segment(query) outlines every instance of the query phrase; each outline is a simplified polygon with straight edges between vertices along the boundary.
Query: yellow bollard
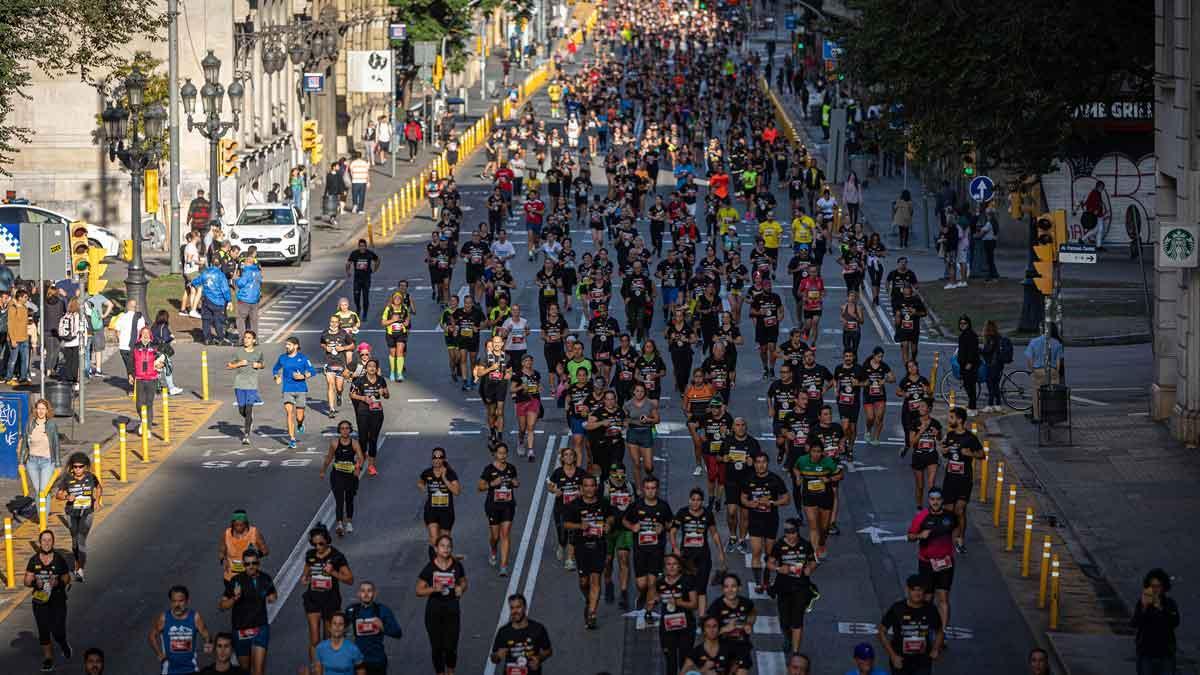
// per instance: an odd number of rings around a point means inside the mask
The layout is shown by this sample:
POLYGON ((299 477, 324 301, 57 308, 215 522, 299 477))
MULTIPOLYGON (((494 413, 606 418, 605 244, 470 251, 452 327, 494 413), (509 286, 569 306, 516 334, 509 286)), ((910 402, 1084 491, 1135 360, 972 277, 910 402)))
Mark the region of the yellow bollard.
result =
POLYGON ((140 418, 141 423, 139 428, 141 439, 141 456, 142 462, 149 462, 149 444, 150 432, 148 420, 148 412, 146 406, 142 406, 140 418))
POLYGON ((127 425, 123 423, 118 426, 119 438, 119 478, 121 482, 127 482, 127 425))
POLYGON ((366 219, 366 227, 367 241, 369 246, 373 247, 375 244, 375 234, 374 229, 371 224, 369 214, 366 219))
POLYGON ((971 433, 974 435, 978 436, 978 424, 974 422, 972 422, 971 427, 971 433))
POLYGON ((6 587, 9 589, 15 588, 15 569, 13 539, 12 526, 12 519, 9 517, 4 517, 5 570, 6 587))
POLYGON ((164 386, 162 394, 163 403, 162 408, 162 432, 164 443, 170 444, 170 417, 169 412, 170 408, 169 399, 169 389, 164 386))
POLYGON ((389 206, 392 216, 390 230, 394 230, 398 225, 401 218, 399 203, 399 195, 394 193, 389 201, 389 206))
POLYGON ((61 468, 55 468, 50 477, 46 485, 42 489, 39 496, 43 496, 48 495, 50 491, 57 481, 61 473, 61 468))
POLYGON ((98 477, 102 477, 102 452, 100 443, 93 443, 93 462, 92 460, 94 474, 98 477))
POLYGON ((1002 502, 1004 478, 1003 473, 1003 462, 998 462, 995 483, 995 488, 993 510, 993 523, 994 527, 999 527, 1000 523, 1001 506, 1002 502))
POLYGON ((1051 536, 1045 534, 1042 547, 1042 558, 1040 566, 1040 570, 1039 589, 1037 607, 1040 609, 1045 607, 1047 584, 1051 560, 1051 536))
POLYGON ((1050 630, 1057 630, 1060 607, 1060 564, 1057 554, 1054 554, 1051 564, 1050 601, 1049 619, 1048 626, 1050 630))
MULTIPOLYGON (((381 231, 386 235, 388 228, 388 220, 389 214, 386 205, 381 205, 380 210, 380 221, 381 231)), ((370 229, 369 225, 367 229, 370 229)), ((369 216, 368 221, 369 223, 369 216)))
POLYGON ((202 349, 201 356, 201 361, 202 393, 202 400, 207 401, 209 400, 208 361, 207 351, 202 349))
POLYGON ((1032 541, 1033 524, 1034 524, 1032 507, 1027 507, 1023 540, 1021 575, 1024 579, 1030 576, 1030 556, 1032 541))
POLYGON ((940 353, 935 350, 933 365, 931 369, 930 380, 930 395, 932 396, 936 387, 938 368, 939 370, 940 353))
POLYGON ((20 464, 18 468, 22 491, 23 496, 29 496, 29 483, 26 469, 24 465, 20 464))
POLYGON ((1014 547, 1015 511, 1016 506, 1017 486, 1013 484, 1009 486, 1009 495, 1006 519, 1006 551, 1012 551, 1014 547))
POLYGON ((990 456, 990 442, 985 440, 983 443, 984 456, 981 461, 979 495, 979 502, 986 503, 988 499, 987 480, 989 458, 990 456))
POLYGON ((47 497, 44 493, 38 497, 38 504, 39 532, 47 530, 48 511, 47 497))
POLYGON ((130 394, 131 399, 134 405, 134 409, 137 410, 137 394, 136 385, 134 385, 130 394))

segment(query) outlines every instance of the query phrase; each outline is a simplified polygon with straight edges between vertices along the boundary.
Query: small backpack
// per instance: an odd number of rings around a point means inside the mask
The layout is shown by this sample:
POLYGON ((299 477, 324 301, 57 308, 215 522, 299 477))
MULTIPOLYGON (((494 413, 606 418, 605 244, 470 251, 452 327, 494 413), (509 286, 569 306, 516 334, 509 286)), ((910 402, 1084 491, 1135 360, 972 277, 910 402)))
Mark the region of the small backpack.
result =
POLYGON ((20 523, 22 519, 32 521, 37 519, 38 515, 36 504, 33 498, 28 496, 19 495, 7 502, 6 507, 12 515, 15 523, 20 523))
POLYGON ((1008 364, 1013 362, 1014 358, 1014 353, 1013 344, 1009 338, 1005 337, 1000 337, 999 354, 999 359, 1002 364, 1008 364))
POLYGON ((70 313, 63 315, 60 319, 57 328, 58 335, 61 340, 68 341, 74 338, 77 327, 76 316, 70 313))

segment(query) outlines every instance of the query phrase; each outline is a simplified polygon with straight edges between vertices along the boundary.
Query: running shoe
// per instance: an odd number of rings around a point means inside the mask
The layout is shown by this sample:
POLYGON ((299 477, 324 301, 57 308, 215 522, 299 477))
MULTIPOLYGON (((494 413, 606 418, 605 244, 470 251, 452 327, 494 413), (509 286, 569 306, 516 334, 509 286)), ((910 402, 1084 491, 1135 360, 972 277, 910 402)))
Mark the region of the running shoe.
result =
POLYGON ((368 466, 367 471, 368 475, 373 477, 378 475, 378 471, 375 465, 372 464, 368 466))
POLYGON ((692 473, 693 476, 696 477, 703 475, 705 469, 701 465, 697 465, 694 469, 692 473))
POLYGON ((345 532, 342 523, 338 522, 335 526, 335 534, 339 537, 344 536, 345 532))
POLYGON ((834 536, 840 535, 841 533, 836 523, 832 523, 827 530, 827 534, 834 536))
POLYGON ((564 563, 564 569, 568 570, 572 570, 576 569, 576 563, 574 559, 567 559, 564 563))
POLYGON ((731 537, 726 541, 725 552, 727 554, 732 554, 737 548, 737 543, 735 538, 731 537))
POLYGON ((44 659, 42 663, 40 670, 42 672, 52 672, 54 669, 54 661, 50 659, 44 659))
POLYGON ((909 449, 906 445, 901 448, 899 455, 901 458, 905 457, 909 449))
POLYGON ((502 565, 499 569, 498 575, 503 578, 509 576, 508 566, 502 565))
POLYGON ((297 433, 304 433, 305 431, 305 426, 304 422, 299 422, 298 426, 297 427, 297 433))
POLYGON ((556 558, 558 561, 562 561, 564 556, 564 550, 563 546, 559 545, 556 548, 556 558))
POLYGON ((659 623, 659 618, 657 612, 651 611, 646 611, 643 613, 645 624, 648 626, 655 626, 659 623))
POLYGON ((293 449, 297 448, 297 443, 296 439, 292 438, 288 440, 288 445, 289 449, 293 449))
POLYGON ((810 582, 811 597, 806 607, 806 613, 809 613, 813 611, 816 601, 822 596, 815 585, 810 582))
POLYGON ((959 543, 955 545, 955 549, 958 554, 966 554, 966 548, 964 544, 959 543))
POLYGON ((491 567, 495 568, 498 564, 498 558, 495 550, 494 549, 489 552, 489 556, 488 560, 491 567))
POLYGON ((399 374, 395 377, 397 377, 396 381, 400 383, 402 383, 406 380, 403 374, 399 374))
POLYGON ((250 445, 250 440, 248 435, 244 434, 242 435, 241 441, 242 445, 250 445))
POLYGON ((83 583, 85 580, 84 569, 77 569, 73 574, 74 579, 76 582, 83 583))
POLYGON ((585 627, 589 630, 593 630, 597 629, 598 625, 597 619, 595 615, 588 615, 585 621, 585 627))
POLYGON ((346 521, 344 528, 346 534, 353 533, 354 529, 352 522, 346 521))
POLYGON ((343 394, 339 393, 336 396, 336 406, 335 411, 342 406, 342 395, 343 394))
POLYGON ((531 463, 535 461, 535 454, 532 450, 528 452, 527 459, 529 463, 531 463))
POLYGON ((749 548, 747 540, 743 540, 737 544, 737 548, 738 552, 743 555, 749 554, 749 548))

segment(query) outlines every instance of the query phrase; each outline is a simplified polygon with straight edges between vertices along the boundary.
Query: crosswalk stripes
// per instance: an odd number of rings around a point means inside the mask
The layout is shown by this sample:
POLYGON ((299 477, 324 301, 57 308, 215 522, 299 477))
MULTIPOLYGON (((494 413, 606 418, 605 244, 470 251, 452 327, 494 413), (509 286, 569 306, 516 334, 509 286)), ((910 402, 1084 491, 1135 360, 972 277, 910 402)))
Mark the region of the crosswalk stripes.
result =
POLYGON ((259 325, 259 336, 268 336, 261 341, 265 343, 278 341, 289 326, 295 323, 296 318, 314 306, 319 299, 329 292, 330 283, 298 280, 291 280, 278 295, 260 310, 259 325))

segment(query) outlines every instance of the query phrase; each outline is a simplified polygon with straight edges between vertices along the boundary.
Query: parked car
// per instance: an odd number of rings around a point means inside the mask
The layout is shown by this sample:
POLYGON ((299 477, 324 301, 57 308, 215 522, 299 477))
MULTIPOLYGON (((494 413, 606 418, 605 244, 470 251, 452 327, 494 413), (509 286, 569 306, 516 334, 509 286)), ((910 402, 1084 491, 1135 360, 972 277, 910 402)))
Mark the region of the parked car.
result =
POLYGON ((282 261, 296 266, 301 262, 311 260, 311 229, 308 220, 302 216, 296 208, 289 204, 269 203, 245 206, 239 215, 238 220, 229 228, 229 238, 232 243, 241 247, 243 251, 250 245, 256 246, 258 260, 265 262, 282 261))
MULTIPOLYGON (((0 250, 8 261, 20 260, 20 245, 19 238, 21 223, 45 223, 67 225, 76 220, 63 214, 30 204, 0 204, 0 250)), ((115 257, 119 255, 121 247, 121 237, 104 226, 87 223, 89 244, 103 249, 106 257, 115 257)))

